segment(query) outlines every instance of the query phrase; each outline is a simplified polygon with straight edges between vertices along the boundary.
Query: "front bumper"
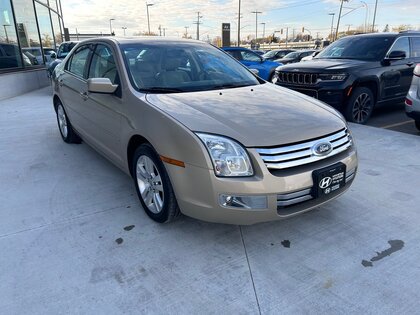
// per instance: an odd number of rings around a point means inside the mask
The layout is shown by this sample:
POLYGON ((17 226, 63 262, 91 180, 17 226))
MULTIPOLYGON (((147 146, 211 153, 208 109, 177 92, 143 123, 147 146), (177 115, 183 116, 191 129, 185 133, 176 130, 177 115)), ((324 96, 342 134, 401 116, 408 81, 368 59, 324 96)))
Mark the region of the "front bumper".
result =
POLYGON ((190 165, 183 168, 167 164, 166 167, 168 171, 181 212, 188 216, 211 222, 246 225, 287 218, 310 210, 323 204, 337 197, 346 191, 353 182, 357 169, 357 154, 353 146, 347 150, 330 158, 314 163, 283 170, 269 171, 257 152, 253 149, 248 150, 252 160, 256 174, 252 177, 242 178, 219 178, 215 176, 213 170, 190 165), (347 169, 348 179, 345 187, 323 198, 315 199, 306 199, 301 202, 290 205, 283 202, 300 196, 313 187, 312 172, 316 170, 338 163, 344 163, 347 169), (263 209, 228 208, 221 205, 220 198, 222 194, 240 196, 267 196, 267 207, 263 209))

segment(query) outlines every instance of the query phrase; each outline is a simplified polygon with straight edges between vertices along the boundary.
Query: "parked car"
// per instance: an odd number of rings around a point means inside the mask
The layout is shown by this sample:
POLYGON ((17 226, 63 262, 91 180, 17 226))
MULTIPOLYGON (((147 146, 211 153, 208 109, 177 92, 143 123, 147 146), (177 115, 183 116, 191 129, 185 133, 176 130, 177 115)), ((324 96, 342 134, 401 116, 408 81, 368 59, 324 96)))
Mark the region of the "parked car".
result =
POLYGON ((283 64, 283 65, 287 64, 300 62, 302 58, 312 55, 316 50, 299 50, 301 51, 297 51, 291 52, 286 55, 282 58, 275 60, 275 61, 283 64))
POLYGON ((79 41, 70 41, 66 42, 63 42, 59 47, 56 55, 54 60, 51 62, 47 68, 47 72, 49 77, 51 77, 55 68, 68 54, 78 42, 79 41))
POLYGON ((283 58, 286 55, 290 53, 295 51, 296 50, 288 49, 277 49, 266 52, 264 55, 261 56, 266 60, 272 60, 272 61, 283 58))
POLYGON ((260 56, 252 51, 246 48, 236 47, 224 47, 222 49, 249 68, 258 70, 258 75, 265 80, 271 81, 274 74, 275 70, 281 63, 265 60, 260 56))
POLYGON ((260 56, 264 55, 266 53, 264 51, 260 50, 252 50, 253 52, 260 56))
POLYGON ((204 42, 151 37, 134 39, 112 37, 87 40, 79 43, 54 71, 53 88, 53 102, 62 139, 68 143, 86 142, 132 177, 142 206, 148 216, 158 222, 170 221, 182 213, 202 220, 235 224, 248 224, 285 218, 307 211, 339 196, 350 187, 357 171, 357 156, 350 132, 344 118, 329 106, 296 92, 280 88, 255 76, 244 66, 218 49, 204 42))
POLYGON ((30 58, 32 58, 28 56, 34 56, 36 59, 36 63, 34 63, 32 64, 40 65, 44 64, 44 62, 41 47, 23 47, 22 50, 23 54, 24 53, 30 58))
POLYGON ((404 32, 400 33, 384 33, 349 36, 343 38, 330 45, 321 52, 311 61, 277 68, 273 82, 280 85, 319 99, 343 112, 348 121, 359 123, 366 123, 371 115, 375 106, 388 102, 398 103, 403 101, 409 89, 415 64, 420 63, 420 32, 404 32))
MULTIPOLYGON (((21 63, 19 59, 20 59, 19 52, 19 48, 18 46, 14 44, 4 43, 0 43, 0 69, 19 67, 21 63)), ((24 62, 28 59, 25 55, 24 58, 24 62)))
POLYGON ((416 65, 413 73, 413 77, 410 89, 406 98, 405 103, 406 112, 407 116, 414 119, 416 128, 420 131, 420 63, 416 65))
POLYGON ((310 55, 302 58, 301 61, 301 62, 308 61, 312 60, 314 57, 320 53, 320 50, 317 50, 315 51, 310 55))

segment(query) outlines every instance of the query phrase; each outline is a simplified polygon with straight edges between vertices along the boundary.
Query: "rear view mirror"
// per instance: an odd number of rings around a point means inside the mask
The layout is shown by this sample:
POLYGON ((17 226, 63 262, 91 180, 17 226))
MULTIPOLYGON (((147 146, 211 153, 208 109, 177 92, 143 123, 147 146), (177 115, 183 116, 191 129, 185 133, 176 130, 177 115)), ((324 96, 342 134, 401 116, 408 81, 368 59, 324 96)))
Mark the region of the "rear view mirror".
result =
POLYGON ((396 50, 394 51, 392 51, 385 59, 386 61, 401 60, 406 58, 406 53, 404 51, 400 51, 396 50))
POLYGON ((249 69, 254 75, 258 76, 259 74, 259 70, 255 69, 249 69))
POLYGON ((112 94, 115 92, 118 87, 118 85, 114 85, 109 78, 91 78, 90 80, 89 78, 87 82, 88 86, 88 91, 93 93, 112 94))

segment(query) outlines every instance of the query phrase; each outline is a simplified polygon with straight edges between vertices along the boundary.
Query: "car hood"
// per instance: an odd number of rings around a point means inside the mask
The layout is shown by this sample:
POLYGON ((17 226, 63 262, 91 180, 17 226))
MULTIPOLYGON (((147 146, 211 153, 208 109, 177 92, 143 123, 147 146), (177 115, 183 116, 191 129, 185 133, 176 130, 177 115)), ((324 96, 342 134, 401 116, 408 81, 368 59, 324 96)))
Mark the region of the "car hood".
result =
POLYGON ((282 59, 278 59, 275 61, 281 63, 285 64, 283 63, 287 63, 297 60, 294 58, 280 58, 282 59))
POLYGON ((287 65, 277 68, 278 70, 285 71, 289 71, 293 69, 298 69, 303 71, 306 70, 327 70, 338 71, 360 66, 369 63, 368 61, 357 60, 349 59, 315 59, 317 58, 302 63, 290 65, 287 65))
POLYGON ((198 92, 163 94, 148 94, 145 99, 152 105, 167 113, 192 131, 223 135, 235 139, 247 147, 269 146, 285 144, 303 141, 335 132, 346 126, 342 116, 329 106, 305 95, 268 83, 260 85, 238 88, 198 92))

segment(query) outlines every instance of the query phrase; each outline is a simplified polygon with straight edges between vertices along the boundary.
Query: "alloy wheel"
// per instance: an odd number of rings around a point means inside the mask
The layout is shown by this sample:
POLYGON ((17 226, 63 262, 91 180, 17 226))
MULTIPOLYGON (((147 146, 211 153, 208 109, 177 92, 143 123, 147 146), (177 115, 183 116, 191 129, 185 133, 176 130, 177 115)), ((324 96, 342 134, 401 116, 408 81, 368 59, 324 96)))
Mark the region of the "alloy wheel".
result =
POLYGON ((67 138, 68 134, 68 130, 67 121, 66 115, 62 105, 60 104, 57 109, 57 115, 59 127, 61 133, 64 138, 67 138))
POLYGON ((354 122, 359 123, 363 123, 368 119, 373 108, 373 106, 371 98, 368 93, 361 93, 356 99, 354 103, 352 112, 353 120, 354 122))
POLYGON ((142 200, 143 199, 144 203, 152 213, 157 214, 161 212, 164 204, 164 191, 163 187, 162 180, 157 167, 153 161, 147 155, 143 155, 138 158, 136 166, 136 175, 137 183, 142 200))

